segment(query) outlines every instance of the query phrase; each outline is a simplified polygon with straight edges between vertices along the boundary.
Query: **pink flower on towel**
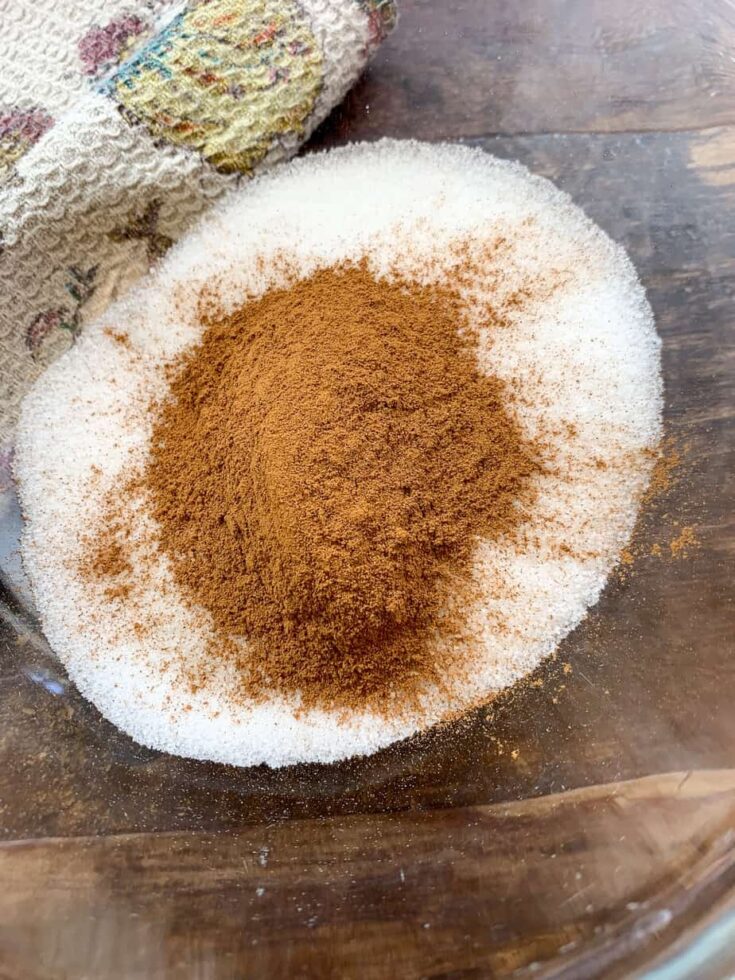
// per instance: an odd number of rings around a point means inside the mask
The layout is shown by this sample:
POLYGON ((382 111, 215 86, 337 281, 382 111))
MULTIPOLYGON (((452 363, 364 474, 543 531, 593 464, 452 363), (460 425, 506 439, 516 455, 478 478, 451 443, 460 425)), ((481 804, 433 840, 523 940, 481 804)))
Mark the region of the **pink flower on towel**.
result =
POLYGON ((148 27, 141 18, 134 14, 128 14, 111 21, 104 27, 92 26, 78 43, 78 47, 85 74, 92 76, 99 76, 118 63, 129 51, 131 39, 141 34, 148 27))

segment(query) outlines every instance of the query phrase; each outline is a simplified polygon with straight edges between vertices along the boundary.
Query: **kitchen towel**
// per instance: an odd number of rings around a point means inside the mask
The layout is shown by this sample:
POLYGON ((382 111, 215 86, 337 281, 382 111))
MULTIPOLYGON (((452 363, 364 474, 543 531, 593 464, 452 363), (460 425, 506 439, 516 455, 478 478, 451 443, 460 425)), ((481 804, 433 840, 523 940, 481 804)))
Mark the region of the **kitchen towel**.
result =
POLYGON ((0 6, 0 335, 0 483, 9 481, 10 441, 21 398, 44 367, 70 344, 84 326, 151 266, 214 199, 238 182, 292 155, 345 94, 396 19, 393 0, 129 0, 6 0, 0 6))

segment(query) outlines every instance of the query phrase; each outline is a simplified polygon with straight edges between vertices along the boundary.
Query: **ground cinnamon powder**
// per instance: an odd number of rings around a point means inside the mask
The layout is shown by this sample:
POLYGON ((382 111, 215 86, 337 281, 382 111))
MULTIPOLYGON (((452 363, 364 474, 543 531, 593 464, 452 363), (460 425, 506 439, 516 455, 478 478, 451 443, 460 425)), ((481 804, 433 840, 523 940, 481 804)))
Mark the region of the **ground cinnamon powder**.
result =
POLYGON ((99 536, 94 545, 84 557, 79 570, 88 579, 99 579, 105 582, 104 594, 107 599, 126 599, 130 594, 132 589, 131 582, 134 570, 127 549, 126 530, 115 513, 113 504, 106 517, 104 533, 99 536))
POLYGON ((236 658, 244 694, 258 697, 273 691, 299 695, 304 706, 379 707, 409 697, 448 668, 438 653, 436 637, 458 629, 455 599, 470 587, 470 563, 477 539, 510 533, 523 519, 522 499, 538 462, 507 409, 507 393, 501 381, 478 370, 474 333, 464 318, 460 299, 449 286, 422 286, 400 279, 377 279, 363 263, 326 268, 251 302, 227 316, 206 311, 202 342, 173 365, 169 398, 157 410, 144 486, 179 588, 188 600, 210 612, 218 637, 210 656, 236 658))

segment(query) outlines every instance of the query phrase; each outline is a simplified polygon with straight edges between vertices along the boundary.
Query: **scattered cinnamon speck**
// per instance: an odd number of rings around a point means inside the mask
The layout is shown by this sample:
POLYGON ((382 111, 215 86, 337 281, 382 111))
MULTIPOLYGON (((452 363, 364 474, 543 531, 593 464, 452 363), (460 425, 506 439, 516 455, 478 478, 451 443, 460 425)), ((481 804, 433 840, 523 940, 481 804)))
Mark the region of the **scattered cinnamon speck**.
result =
POLYGON ((689 551, 700 546, 699 540, 696 535, 692 526, 684 526, 676 537, 671 540, 669 547, 672 558, 686 557, 689 551))
POLYGON ((110 600, 118 599, 123 600, 128 598, 132 590, 132 586, 128 583, 123 583, 123 584, 106 587, 104 593, 105 597, 110 600))
POLYGON ((110 327, 105 327, 103 332, 114 341, 121 346, 131 350, 131 342, 129 336, 124 332, 115 330, 110 327))
MULTIPOLYGON (((699 543, 692 525, 688 525, 679 531, 679 520, 672 520, 673 514, 666 512, 657 519, 658 527, 657 534, 663 541, 655 541, 650 545, 636 540, 643 532, 640 520, 634 532, 633 540, 621 551, 617 574, 619 580, 624 581, 634 572, 633 565, 644 557, 673 559, 686 558, 699 543), (675 536, 668 540, 671 533, 675 536), (675 531, 669 531, 672 525, 675 531)), ((643 503, 650 505, 660 498, 667 496, 676 482, 680 481, 688 446, 678 443, 672 436, 663 441, 659 449, 654 452, 655 462, 649 485, 643 497, 643 503)), ((688 507, 677 504, 676 510, 687 515, 688 507)))
POLYGON ((644 504, 654 500, 670 490, 675 480, 675 473, 681 467, 683 459, 681 450, 673 438, 669 437, 663 441, 656 455, 656 460, 649 484, 643 499, 644 504))

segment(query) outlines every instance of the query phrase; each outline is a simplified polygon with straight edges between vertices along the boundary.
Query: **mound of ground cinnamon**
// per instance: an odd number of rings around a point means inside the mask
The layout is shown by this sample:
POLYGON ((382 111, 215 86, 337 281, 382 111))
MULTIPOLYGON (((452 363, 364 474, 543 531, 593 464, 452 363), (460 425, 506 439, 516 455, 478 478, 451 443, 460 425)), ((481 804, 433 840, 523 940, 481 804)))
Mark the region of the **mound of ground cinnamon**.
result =
POLYGON ((451 288, 375 278, 365 263, 324 269, 207 322, 201 342, 173 366, 169 398, 158 409, 144 483, 177 584, 188 600, 210 612, 218 637, 210 656, 236 658, 246 695, 299 694, 303 706, 377 707, 412 694, 447 668, 438 652, 437 637, 457 628, 454 599, 469 587, 471 559, 477 539, 510 533, 523 517, 518 502, 537 463, 508 410, 504 384, 479 370, 473 333, 451 288))

